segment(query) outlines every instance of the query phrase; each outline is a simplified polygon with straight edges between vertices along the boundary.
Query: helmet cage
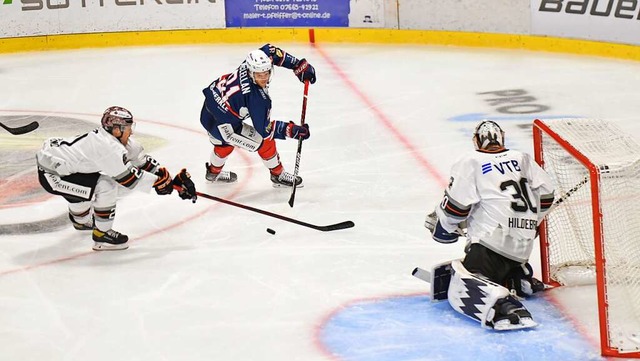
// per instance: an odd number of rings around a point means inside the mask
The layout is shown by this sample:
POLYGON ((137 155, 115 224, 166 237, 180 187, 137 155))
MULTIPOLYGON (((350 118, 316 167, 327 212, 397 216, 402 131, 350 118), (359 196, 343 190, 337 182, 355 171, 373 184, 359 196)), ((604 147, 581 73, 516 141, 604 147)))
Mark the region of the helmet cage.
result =
POLYGON ((474 131, 473 138, 474 145, 476 150, 485 149, 492 145, 502 147, 504 147, 504 137, 505 133, 497 123, 493 121, 489 120, 482 120, 476 127, 474 131))

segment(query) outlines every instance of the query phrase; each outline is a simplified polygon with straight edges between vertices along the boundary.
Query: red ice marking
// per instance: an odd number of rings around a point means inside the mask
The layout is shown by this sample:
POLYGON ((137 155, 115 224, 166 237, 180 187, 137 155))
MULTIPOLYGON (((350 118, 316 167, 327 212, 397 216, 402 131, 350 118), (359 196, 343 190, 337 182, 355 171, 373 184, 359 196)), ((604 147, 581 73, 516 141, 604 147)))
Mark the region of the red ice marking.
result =
POLYGON ((381 122, 394 137, 398 141, 403 145, 418 163, 438 184, 441 188, 445 188, 448 183, 443 176, 412 143, 394 124, 394 122, 352 81, 332 59, 329 55, 322 50, 316 43, 314 47, 335 72, 343 81, 374 114, 379 122, 381 122))
POLYGON ((310 43, 314 44, 315 42, 315 36, 314 29, 312 28, 310 29, 309 30, 309 39, 310 43))

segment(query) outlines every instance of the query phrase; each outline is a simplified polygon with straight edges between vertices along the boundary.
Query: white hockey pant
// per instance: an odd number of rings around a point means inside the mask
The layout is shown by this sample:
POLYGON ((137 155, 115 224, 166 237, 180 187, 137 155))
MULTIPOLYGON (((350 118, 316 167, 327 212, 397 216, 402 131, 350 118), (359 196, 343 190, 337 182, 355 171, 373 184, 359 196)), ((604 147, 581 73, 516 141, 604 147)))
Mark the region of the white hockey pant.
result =
MULTIPOLYGON (((237 147, 253 152, 257 151, 261 144, 263 139, 253 126, 243 123, 241 133, 235 133, 231 124, 226 123, 218 126, 218 128, 224 141, 228 144, 237 147)), ((210 142, 214 145, 222 145, 222 142, 210 135, 210 142)))

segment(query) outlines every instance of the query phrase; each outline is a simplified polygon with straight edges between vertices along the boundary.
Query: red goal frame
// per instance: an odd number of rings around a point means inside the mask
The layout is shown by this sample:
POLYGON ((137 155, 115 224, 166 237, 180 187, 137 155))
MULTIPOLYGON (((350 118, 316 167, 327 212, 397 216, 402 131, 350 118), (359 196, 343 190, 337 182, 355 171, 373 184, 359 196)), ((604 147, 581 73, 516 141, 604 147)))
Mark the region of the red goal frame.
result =
MULTIPOLYGON (((604 266, 606 261, 603 251, 604 247, 603 226, 603 215, 601 210, 600 187, 600 172, 599 168, 561 136, 555 132, 540 119, 535 119, 533 123, 533 135, 535 159, 544 169, 544 152, 542 138, 543 133, 555 140, 564 150, 580 162, 589 172, 591 199, 591 210, 593 222, 593 238, 595 254, 597 298, 601 351, 602 356, 608 356, 628 358, 640 358, 640 352, 619 352, 617 348, 612 347, 609 337, 609 327, 607 307, 606 271, 604 266)), ((547 235, 547 221, 542 221, 539 230, 540 247, 542 278, 544 283, 555 285, 559 285, 550 275, 549 254, 550 250, 547 235)), ((556 198, 563 195, 556 194, 556 198)))

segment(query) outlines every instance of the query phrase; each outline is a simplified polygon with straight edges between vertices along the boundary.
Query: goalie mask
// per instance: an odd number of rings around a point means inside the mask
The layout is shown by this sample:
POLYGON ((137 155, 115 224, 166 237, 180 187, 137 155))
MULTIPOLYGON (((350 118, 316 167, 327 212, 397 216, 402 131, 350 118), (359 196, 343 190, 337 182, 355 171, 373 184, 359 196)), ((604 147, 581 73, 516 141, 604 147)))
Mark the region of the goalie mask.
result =
POLYGON ((504 132, 501 128, 496 122, 489 120, 482 120, 476 127, 474 131, 473 138, 474 145, 476 150, 486 150, 490 146, 495 146, 504 147, 504 132))
POLYGON ((255 50, 250 52, 245 60, 246 65, 250 78, 257 84, 254 73, 260 73, 269 72, 268 77, 266 81, 266 85, 268 85, 271 79, 273 67, 271 58, 265 54, 262 50, 255 50))

